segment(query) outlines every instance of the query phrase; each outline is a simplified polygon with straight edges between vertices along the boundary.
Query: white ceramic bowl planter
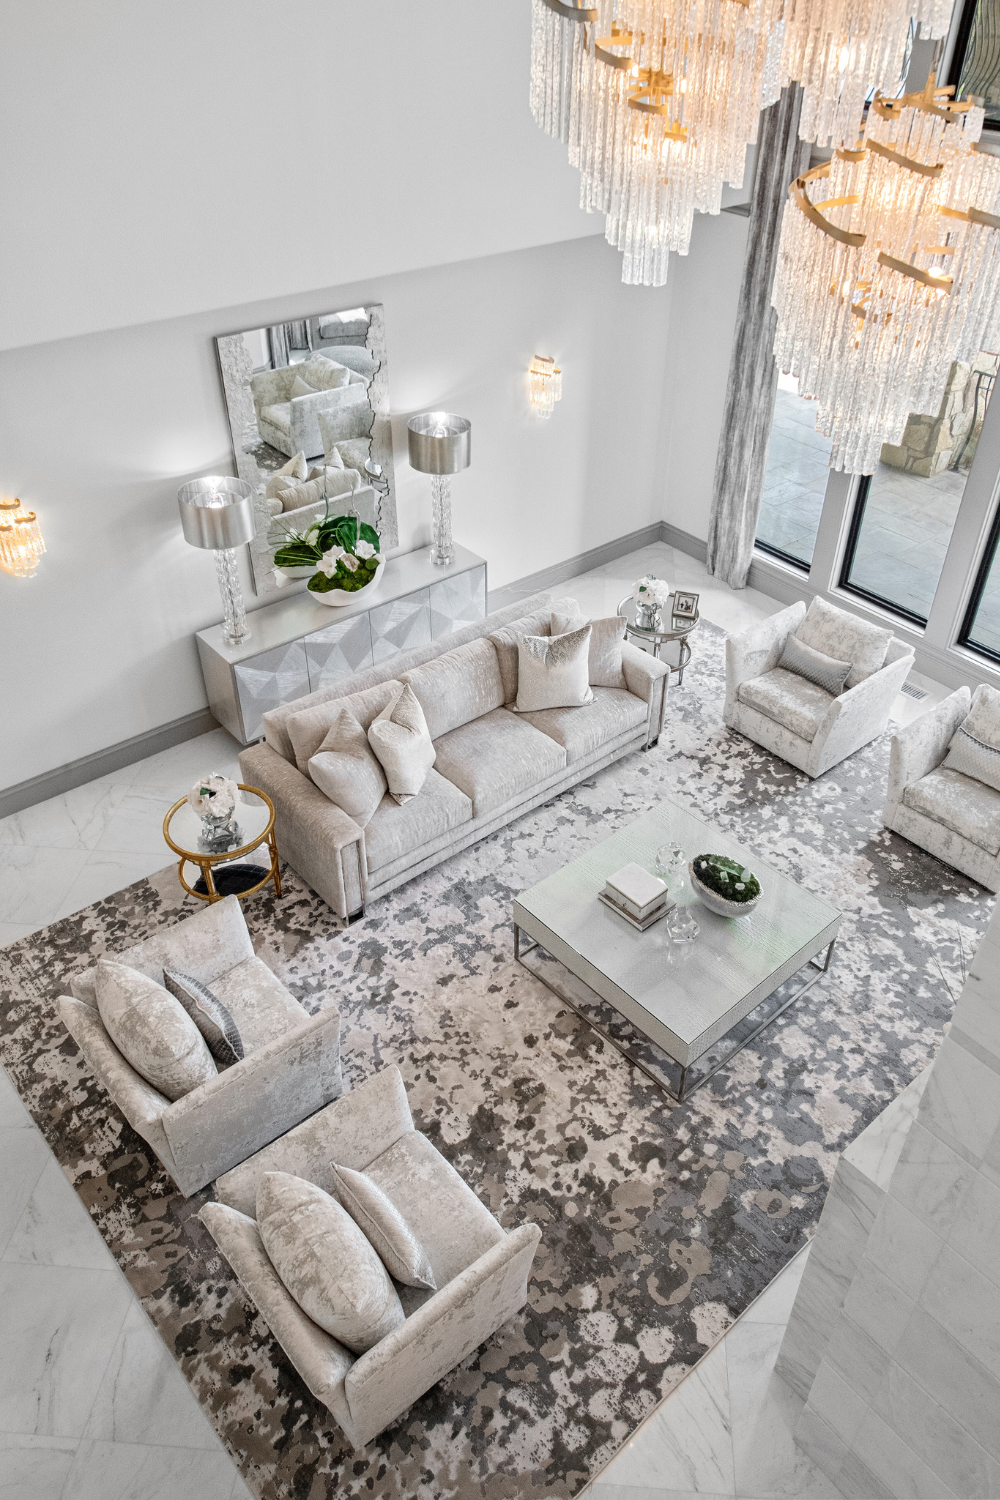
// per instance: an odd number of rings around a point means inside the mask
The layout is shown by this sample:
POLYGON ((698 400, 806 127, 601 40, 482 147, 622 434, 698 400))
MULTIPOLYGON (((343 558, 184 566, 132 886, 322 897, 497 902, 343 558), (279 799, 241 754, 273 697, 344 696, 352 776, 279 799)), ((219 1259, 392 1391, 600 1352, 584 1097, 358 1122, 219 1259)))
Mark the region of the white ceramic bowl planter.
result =
MULTIPOLYGON (((378 586, 381 577, 385 566, 384 557, 379 563, 373 578, 360 589, 351 591, 340 589, 335 589, 324 592, 309 591, 311 596, 316 602, 335 607, 343 606, 359 600, 378 586)), ((309 577, 313 575, 317 569, 311 568, 309 572, 309 577)))

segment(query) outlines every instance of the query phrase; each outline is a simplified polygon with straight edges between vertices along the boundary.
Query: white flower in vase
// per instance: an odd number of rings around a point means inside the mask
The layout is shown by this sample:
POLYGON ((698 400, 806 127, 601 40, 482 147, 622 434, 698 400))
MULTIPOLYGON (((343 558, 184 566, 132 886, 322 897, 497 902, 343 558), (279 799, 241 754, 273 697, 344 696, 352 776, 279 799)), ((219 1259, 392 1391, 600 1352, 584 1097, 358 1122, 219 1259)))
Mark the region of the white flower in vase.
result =
POLYGON ((668 603, 672 593, 672 589, 667 581, 651 575, 647 575, 636 581, 633 590, 633 598, 639 604, 656 608, 664 606, 668 603))

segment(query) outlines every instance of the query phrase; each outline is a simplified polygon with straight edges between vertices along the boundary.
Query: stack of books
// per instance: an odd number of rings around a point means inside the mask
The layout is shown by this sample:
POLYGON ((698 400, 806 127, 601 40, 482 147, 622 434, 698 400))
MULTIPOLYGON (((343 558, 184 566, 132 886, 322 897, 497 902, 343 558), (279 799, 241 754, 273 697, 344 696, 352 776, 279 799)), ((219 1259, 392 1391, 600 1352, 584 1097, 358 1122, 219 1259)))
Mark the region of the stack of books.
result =
POLYGON ((636 863, 630 863, 607 878, 604 890, 599 893, 599 900, 616 912, 639 931, 644 931, 669 912, 676 904, 669 895, 665 883, 636 863))

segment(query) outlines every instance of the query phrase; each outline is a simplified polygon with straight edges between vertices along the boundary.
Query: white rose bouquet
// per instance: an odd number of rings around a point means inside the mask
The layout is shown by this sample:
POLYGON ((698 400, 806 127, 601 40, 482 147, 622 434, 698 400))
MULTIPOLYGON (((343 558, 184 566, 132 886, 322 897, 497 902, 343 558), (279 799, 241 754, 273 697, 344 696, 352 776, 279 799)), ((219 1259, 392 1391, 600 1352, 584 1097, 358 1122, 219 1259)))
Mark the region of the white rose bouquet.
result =
POLYGON ((668 604, 672 593, 672 589, 668 582, 651 575, 647 575, 635 582, 633 589, 633 598, 638 604, 649 607, 660 608, 668 604))
POLYGON ((240 799, 238 784, 233 780, 218 773, 212 773, 194 783, 187 796, 187 802, 196 813, 203 817, 209 817, 215 820, 223 820, 232 815, 240 799))

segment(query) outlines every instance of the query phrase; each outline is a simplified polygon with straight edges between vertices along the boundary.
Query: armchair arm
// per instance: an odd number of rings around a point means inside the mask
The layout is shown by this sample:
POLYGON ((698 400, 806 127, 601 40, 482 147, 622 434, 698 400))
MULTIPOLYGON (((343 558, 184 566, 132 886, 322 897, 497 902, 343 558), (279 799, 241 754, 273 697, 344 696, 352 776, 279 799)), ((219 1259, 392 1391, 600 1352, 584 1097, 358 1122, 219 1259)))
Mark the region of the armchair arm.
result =
POLYGON ((815 775, 841 761, 869 742, 885 729, 893 703, 914 664, 912 651, 897 658, 835 699, 831 705, 812 742, 810 757, 810 774, 815 775))
POLYGON ((162 1119, 171 1102, 136 1072, 110 1039, 96 1007, 74 998, 60 995, 58 1002, 60 1017, 103 1087, 135 1130, 147 1141, 152 1133, 162 1138, 162 1119))
POLYGON ((170 1105, 163 1116, 163 1126, 176 1165, 173 1174, 183 1194, 189 1196, 339 1096, 343 1089, 339 1048, 340 1014, 332 1006, 305 1020, 303 1025, 281 1036, 170 1105))
POLYGON ((729 636, 726 642, 726 688, 725 709, 728 713, 735 703, 739 687, 745 682, 762 675, 777 666, 789 634, 793 632, 805 617, 806 605, 800 601, 787 608, 761 621, 738 634, 729 636))
POLYGON ((359 1448, 370 1441, 443 1376, 453 1369, 524 1305, 527 1298, 527 1280, 541 1232, 537 1226, 529 1223, 510 1233, 421 1306, 404 1323, 355 1361, 347 1373, 344 1391, 350 1411, 352 1439, 359 1448))
POLYGON ((647 746, 655 742, 662 730, 670 670, 668 665, 636 647, 630 641, 622 641, 622 666, 627 688, 630 693, 646 702, 649 707, 647 726, 647 746))
POLYGON ((887 796, 883 819, 886 823, 897 805, 901 802, 906 786, 918 781, 939 765, 956 730, 969 712, 971 696, 968 686, 963 686, 932 709, 895 733, 892 740, 887 796))
POLYGON ((344 920, 365 906, 368 886, 364 831, 310 781, 265 742, 242 752, 238 760, 246 783, 266 791, 276 808, 276 835, 280 853, 294 869, 344 920))

